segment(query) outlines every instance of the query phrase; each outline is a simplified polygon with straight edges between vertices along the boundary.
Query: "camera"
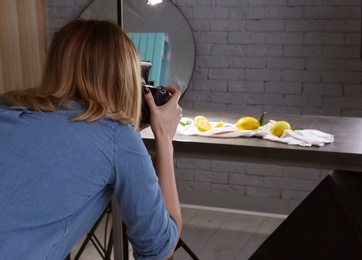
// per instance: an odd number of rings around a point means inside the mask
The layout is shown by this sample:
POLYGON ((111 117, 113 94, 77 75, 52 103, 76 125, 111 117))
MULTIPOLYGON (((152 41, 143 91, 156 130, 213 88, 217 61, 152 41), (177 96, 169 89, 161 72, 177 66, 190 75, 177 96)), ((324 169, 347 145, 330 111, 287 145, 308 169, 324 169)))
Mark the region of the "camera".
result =
MULTIPOLYGON (((141 60, 140 62, 141 68, 141 84, 142 92, 144 87, 145 87, 149 88, 153 96, 156 105, 159 106, 164 105, 169 99, 171 95, 163 86, 153 86, 153 83, 148 81, 149 72, 152 65, 150 61, 141 60)), ((142 97, 142 112, 141 123, 149 124, 150 122, 150 111, 148 106, 144 99, 142 97)))

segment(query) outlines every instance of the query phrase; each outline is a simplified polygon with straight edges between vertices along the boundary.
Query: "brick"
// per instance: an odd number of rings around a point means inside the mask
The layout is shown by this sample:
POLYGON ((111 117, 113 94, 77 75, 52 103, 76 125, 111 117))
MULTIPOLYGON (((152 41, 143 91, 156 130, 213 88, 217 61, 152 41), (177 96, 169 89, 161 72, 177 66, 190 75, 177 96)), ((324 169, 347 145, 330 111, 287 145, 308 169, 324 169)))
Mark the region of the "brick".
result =
POLYGON ((196 7, 210 6, 210 0, 199 0, 196 2, 193 0, 178 0, 177 2, 177 6, 181 7, 185 6, 189 6, 193 7, 198 6, 196 7))
POLYGON ((270 93, 291 94, 301 94, 302 92, 302 83, 286 82, 266 82, 265 85, 265 93, 270 93))
POLYGON ((273 189, 261 187, 258 187, 246 186, 245 192, 246 196, 260 197, 265 198, 273 198, 280 199, 281 197, 281 191, 278 189, 273 189))
POLYGON ((270 32, 265 34, 265 43, 268 44, 273 44, 288 45, 292 45, 299 44, 303 43, 304 38, 303 33, 289 32, 276 32, 270 33, 270 32))
POLYGON ((319 71, 315 71, 297 70, 283 70, 282 75, 282 77, 283 81, 292 82, 320 82, 321 78, 321 72, 319 71))
POLYGON ((215 111, 226 111, 227 105, 225 104, 214 104, 210 102, 196 102, 198 103, 194 103, 192 108, 196 110, 200 110, 215 111))
POLYGON ((233 68, 257 69, 261 69, 266 68, 266 58, 262 57, 230 57, 230 67, 233 68))
POLYGON ((263 178, 259 176, 253 176, 238 174, 230 174, 229 177, 229 183, 232 184, 254 186, 263 186, 263 178))
POLYGON ((328 0, 288 0, 288 5, 291 6, 323 6, 328 4, 328 0))
POLYGON ((263 93, 264 91, 264 82, 262 81, 229 81, 228 86, 228 91, 231 92, 251 93, 263 93))
POLYGON ((195 31, 194 36, 196 43, 204 43, 213 44, 221 43, 223 44, 227 43, 227 32, 196 32, 195 31))
POLYGON ((210 192, 211 190, 211 185, 210 183, 200 182, 190 181, 186 181, 178 180, 177 183, 177 187, 180 192, 182 191, 186 191, 203 192, 210 192))
POLYGON ((176 169, 175 172, 176 180, 181 180, 192 181, 194 179, 194 175, 193 170, 176 169))
POLYGON ((344 7, 340 7, 326 6, 321 7, 317 6, 319 7, 306 7, 305 10, 305 18, 308 19, 341 19, 345 17, 345 11, 344 7))
POLYGON ((321 180, 320 177, 320 172, 322 172, 318 169, 309 168, 295 167, 284 167, 282 170, 283 174, 281 175, 288 178, 300 179, 321 180))
POLYGON ((263 44, 265 41, 265 34, 262 32, 249 32, 243 31, 241 32, 237 32, 229 33, 228 36, 228 43, 233 44, 263 44))
POLYGON ((197 19, 188 19, 189 26, 194 30, 192 31, 203 32, 201 31, 206 32, 210 31, 210 22, 209 20, 197 19))
POLYGON ((269 57, 282 56, 283 50, 282 46, 268 45, 248 45, 247 48, 247 56, 253 57, 254 56, 259 57, 257 56, 269 57))
POLYGON ((258 94, 247 94, 247 104, 256 105, 260 104, 265 105, 284 105, 284 98, 283 94, 266 94, 262 95, 258 94))
POLYGON ((279 31, 284 31, 284 21, 282 20, 248 20, 247 25, 247 31, 258 31, 262 32, 279 31))
POLYGON ((229 93, 213 92, 212 95, 212 100, 210 100, 214 103, 223 103, 227 104, 234 103, 242 103, 242 104, 246 103, 246 94, 242 93, 229 93))
POLYGON ((332 84, 320 83, 307 83, 303 84, 303 94, 308 95, 313 95, 332 96, 338 96, 343 94, 343 85, 341 84, 336 84, 330 83, 332 84))
POLYGON ((211 55, 220 56, 245 56, 246 54, 246 46, 242 45, 237 45, 219 44, 215 44, 211 46, 211 51, 210 49, 211 55))
POLYGON ((348 6, 360 6, 361 4, 360 0, 329 0, 329 2, 331 5, 348 6))
POLYGON ((233 7, 235 8, 230 8, 229 13, 229 18, 232 19, 260 19, 264 18, 265 14, 264 13, 264 8, 260 7, 233 7))
POLYGON ((248 6, 249 0, 226 0, 228 1, 222 0, 213 0, 212 3, 213 5, 218 6, 236 7, 243 6, 248 6))
POLYGON ((223 56, 198 56, 196 60, 196 61, 195 65, 199 67, 216 68, 224 68, 228 67, 228 61, 227 57, 223 56))
POLYGON ((298 107, 291 107, 283 105, 281 106, 272 106, 266 105, 264 108, 265 111, 268 111, 268 113, 279 114, 302 114, 302 109, 298 107))
POLYGON ((341 115, 341 116, 348 117, 362 117, 362 110, 356 109, 357 110, 349 109, 343 109, 341 115))
POLYGON ((175 163, 178 170, 179 169, 185 169, 200 170, 204 170, 206 171, 211 169, 211 161, 207 160, 194 159, 188 158, 178 158, 175 163))
POLYGON ((285 31, 302 32, 320 32, 325 31, 325 21, 323 20, 295 20, 289 19, 291 20, 287 20, 285 26, 285 31))
POLYGON ((344 41, 344 34, 340 33, 323 33, 317 32, 319 33, 315 33, 307 32, 309 33, 305 33, 304 39, 304 43, 308 45, 342 45, 344 41))
POLYGON ((357 8, 354 6, 350 7, 345 7, 345 18, 348 19, 361 19, 361 12, 360 8, 357 8))
POLYGON ((186 97, 187 101, 194 102, 210 102, 211 100, 211 93, 206 93, 203 91, 194 91, 193 90, 192 95, 189 95, 186 97))
POLYGON ((221 80, 219 79, 236 80, 240 80, 244 79, 244 70, 242 69, 235 69, 229 68, 231 69, 210 69, 209 72, 209 78, 212 79, 221 80))
POLYGON ((356 84, 350 85, 348 84, 344 86, 344 92, 345 96, 353 96, 362 97, 362 89, 361 84, 356 84))
POLYGON ((290 178, 285 178, 269 177, 265 177, 264 180, 264 187, 267 187, 277 189, 285 189, 297 191, 311 191, 319 184, 319 180, 298 180, 290 178))
POLYGON ((362 105, 361 98, 359 97, 346 97, 340 96, 342 97, 325 97, 324 100, 324 106, 327 108, 333 108, 352 109, 357 109, 362 110, 362 105))
POLYGON ((341 110, 340 108, 325 108, 307 107, 303 107, 302 110, 302 114, 311 115, 315 115, 332 116, 340 116, 342 115, 341 110))
POLYGON ((284 56, 289 57, 305 57, 303 58, 311 57, 315 58, 316 57, 321 57, 322 55, 322 47, 318 46, 303 46, 299 45, 301 46, 285 46, 284 49, 284 56))
POLYGON ((219 172, 201 171, 195 171, 194 176, 195 181, 203 182, 214 183, 227 184, 228 182, 228 174, 224 172, 219 172))
POLYGON ((268 68, 277 69, 285 69, 283 68, 292 69, 304 69, 305 67, 305 59, 301 58, 289 58, 277 57, 275 58, 271 57, 267 59, 267 66, 268 68))
POLYGON ((359 33, 360 31, 361 25, 361 21, 356 19, 354 20, 334 20, 326 21, 326 31, 329 32, 339 32, 343 33, 348 32, 352 32, 359 33))
POLYGON ((344 44, 347 45, 352 45, 356 46, 360 44, 361 40, 361 37, 359 33, 345 33, 345 39, 344 44))
POLYGON ((227 162, 223 161, 215 160, 211 162, 211 171, 216 172, 235 173, 245 173, 246 169, 246 167, 245 163, 235 162, 227 162))
POLYGON ((343 60, 339 59, 327 58, 329 59, 323 58, 308 58, 306 61, 306 69, 309 70, 343 70, 345 67, 345 63, 343 60))
POLYGON ((254 105, 236 104, 227 104, 227 111, 240 113, 245 114, 245 115, 250 113, 255 114, 255 113, 260 114, 264 112, 265 111, 264 106, 265 105, 254 105))
POLYGON ((257 164, 253 164, 249 163, 245 166, 247 166, 246 170, 248 175, 265 176, 270 176, 281 177, 282 175, 282 167, 274 165, 257 164))
POLYGON ((268 6, 283 6, 287 5, 287 0, 251 0, 253 1, 248 1, 250 2, 249 5, 252 6, 263 6, 261 7, 268 6))
POLYGON ((211 184, 211 192, 217 194, 227 194, 243 196, 245 195, 245 187, 240 185, 234 185, 216 184, 211 184))
POLYGON ((265 10, 265 18, 268 19, 299 19, 303 18, 304 14, 304 8, 292 7, 266 7, 265 10))
POLYGON ((362 70, 362 63, 359 57, 356 58, 358 59, 348 59, 344 60, 344 70, 353 72, 356 71, 361 72, 362 70))
POLYGON ((195 66, 192 77, 194 78, 192 79, 207 79, 208 77, 208 69, 205 67, 200 67, 196 65, 195 66))
POLYGON ((254 80, 258 81, 262 80, 269 81, 281 81, 282 76, 281 75, 282 72, 280 70, 274 69, 246 69, 245 74, 245 79, 250 81, 254 80))
POLYGON ((197 58, 206 56, 209 56, 211 52, 211 48, 213 44, 203 43, 199 43, 195 44, 196 46, 196 52, 198 56, 197 58))
POLYGON ((302 201, 311 193, 308 191, 296 191, 286 190, 282 190, 281 193, 281 198, 287 200, 295 200, 302 201))
POLYGON ((285 95, 285 103, 287 106, 291 106, 310 107, 322 107, 323 103, 323 99, 322 96, 308 95, 285 95))
POLYGON ((334 72, 324 71, 326 72, 322 72, 322 82, 331 83, 339 83, 356 84, 360 84, 362 79, 362 73, 360 72, 356 72, 342 71, 334 72))
POLYGON ((237 31, 242 31, 246 29, 246 21, 235 20, 231 20, 221 19, 223 20, 217 19, 219 20, 210 20, 210 26, 209 26, 211 31, 224 31, 228 32, 237 31))
MULTIPOLYGON (((194 85, 193 89, 199 91, 213 91, 226 92, 228 87, 228 84, 226 80, 217 80, 219 81, 213 80, 195 79, 194 81, 194 85)), ((210 93, 206 93, 203 95, 210 95, 210 93)))
POLYGON ((226 7, 193 7, 193 18, 200 19, 226 19, 228 16, 228 8, 226 7))

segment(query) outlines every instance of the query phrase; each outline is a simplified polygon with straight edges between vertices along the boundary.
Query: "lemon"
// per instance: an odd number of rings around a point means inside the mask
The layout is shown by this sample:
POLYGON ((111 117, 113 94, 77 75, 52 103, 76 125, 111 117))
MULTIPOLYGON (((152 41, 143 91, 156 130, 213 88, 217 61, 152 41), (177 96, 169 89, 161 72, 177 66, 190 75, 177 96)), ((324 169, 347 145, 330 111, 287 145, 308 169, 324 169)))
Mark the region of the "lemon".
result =
POLYGON ((274 135, 280 137, 286 129, 287 130, 291 130, 291 127, 289 123, 285 121, 276 121, 270 128, 270 132, 274 135))
POLYGON ((260 124, 258 120, 252 117, 241 117, 236 123, 236 125, 237 129, 242 130, 252 130, 256 129, 260 127, 260 124))
POLYGON ((224 125, 223 121, 219 121, 214 127, 215 128, 220 128, 224 126, 224 125))
POLYGON ((205 117, 201 116, 196 116, 194 120, 194 123, 196 127, 197 127, 199 131, 203 132, 211 129, 212 128, 211 124, 205 117))

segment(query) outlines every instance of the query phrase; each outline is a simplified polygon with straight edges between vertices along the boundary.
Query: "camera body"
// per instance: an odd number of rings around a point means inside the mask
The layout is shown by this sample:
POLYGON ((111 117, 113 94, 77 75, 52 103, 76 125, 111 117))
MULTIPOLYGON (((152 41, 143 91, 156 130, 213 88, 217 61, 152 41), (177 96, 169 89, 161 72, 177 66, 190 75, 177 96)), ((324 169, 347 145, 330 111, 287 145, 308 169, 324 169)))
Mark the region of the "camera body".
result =
MULTIPOLYGON (((148 87, 150 90, 152 94, 156 105, 159 106, 164 105, 168 101, 170 97, 170 93, 162 86, 143 85, 143 87, 148 87)), ((144 99, 142 101, 142 117, 141 122, 144 123, 149 124, 150 122, 150 111, 148 106, 144 99)))
MULTIPOLYGON (((155 86, 150 82, 148 80, 149 71, 152 65, 150 61, 146 61, 142 60, 140 61, 141 67, 141 75, 142 79, 141 86, 142 90, 146 87, 150 90, 153 96, 156 105, 159 106, 164 105, 169 99, 171 95, 163 86, 155 86)), ((150 111, 148 106, 144 99, 142 97, 142 112, 141 123, 149 124, 150 122, 150 111)))

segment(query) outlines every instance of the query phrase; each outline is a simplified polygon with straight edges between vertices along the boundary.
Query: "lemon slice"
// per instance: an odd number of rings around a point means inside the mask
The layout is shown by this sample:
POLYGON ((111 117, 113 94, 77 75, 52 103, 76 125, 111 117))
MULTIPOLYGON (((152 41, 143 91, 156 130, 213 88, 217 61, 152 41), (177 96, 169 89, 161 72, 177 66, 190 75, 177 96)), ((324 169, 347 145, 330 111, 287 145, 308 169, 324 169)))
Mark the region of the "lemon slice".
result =
POLYGON ((196 116, 194 120, 194 123, 196 127, 197 127, 199 131, 203 132, 211 129, 212 127, 210 122, 203 116, 196 116))
POLYGON ((236 123, 236 125, 237 129, 242 130, 252 130, 256 129, 260 127, 260 124, 258 120, 252 117, 241 117, 236 123))
POLYGON ((224 126, 224 125, 223 121, 221 121, 217 123, 214 127, 215 128, 220 128, 224 126))
POLYGON ((285 130, 291 130, 291 127, 289 123, 285 121, 276 121, 270 128, 270 132, 274 135, 279 137, 283 134, 285 130))

